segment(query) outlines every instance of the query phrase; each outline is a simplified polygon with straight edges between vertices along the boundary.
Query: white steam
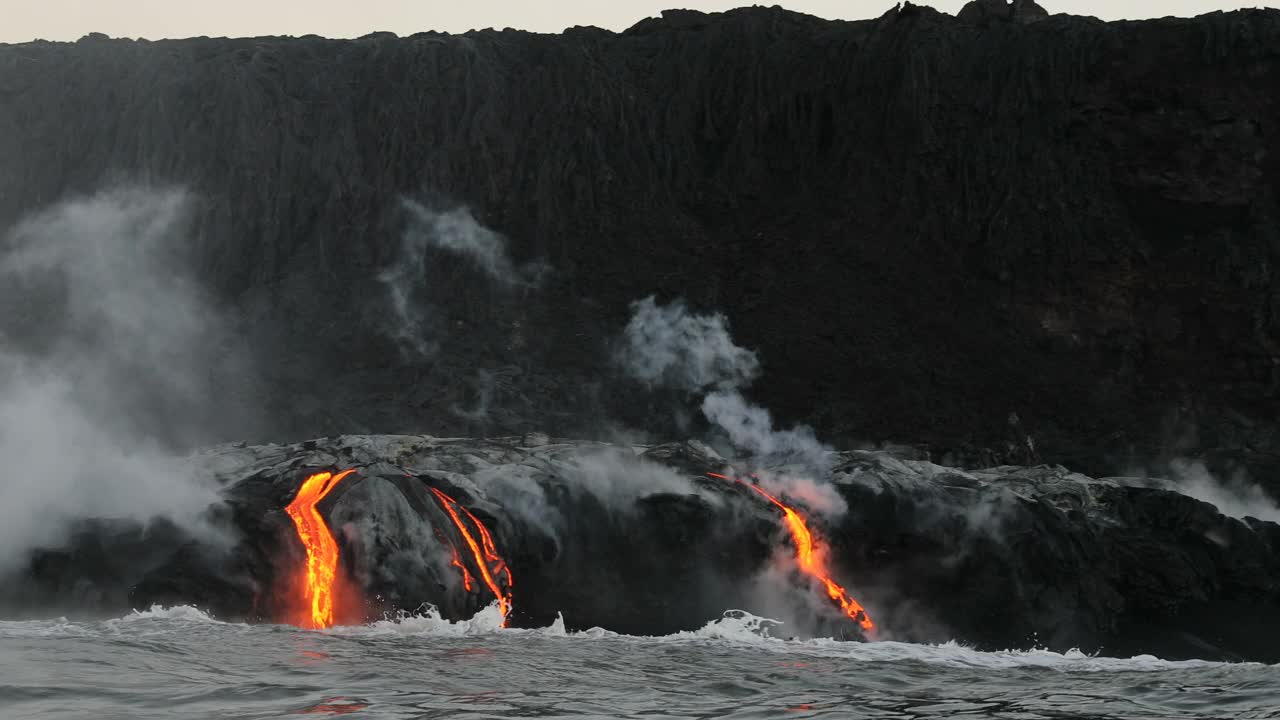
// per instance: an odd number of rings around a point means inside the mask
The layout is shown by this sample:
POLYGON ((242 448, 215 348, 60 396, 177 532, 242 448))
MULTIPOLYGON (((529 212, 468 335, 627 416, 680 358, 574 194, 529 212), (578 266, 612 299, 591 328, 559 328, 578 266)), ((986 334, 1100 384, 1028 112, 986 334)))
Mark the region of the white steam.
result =
POLYGON ((1213 505, 1224 515, 1242 519, 1248 517, 1280 523, 1280 509, 1274 500, 1260 487, 1241 474, 1223 481, 1214 476, 1201 461, 1189 460, 1174 460, 1170 467, 1173 478, 1173 488, 1181 493, 1213 505))
POLYGON ((246 419, 234 400, 239 395, 229 383, 247 370, 218 317, 195 289, 179 258, 191 200, 182 192, 125 189, 66 202, 28 218, 3 236, 0 273, 7 313, 0 321, 0 456, 6 459, 6 471, 0 478, 0 571, 13 570, 31 549, 57 543, 76 520, 86 518, 128 518, 143 521, 162 515, 192 529, 207 532, 197 519, 217 498, 215 490, 197 480, 173 448, 203 440, 220 424, 237 423, 246 419))
POLYGON ((506 238, 478 223, 467 208, 458 208, 441 212, 431 210, 413 200, 403 199, 403 205, 411 220, 405 234, 405 243, 417 246, 419 258, 425 248, 438 248, 465 258, 497 284, 511 286, 535 286, 546 269, 540 262, 518 267, 508 255, 506 238))
POLYGON ((495 284, 505 288, 531 288, 537 286, 548 269, 546 265, 538 262, 518 266, 510 257, 505 237, 481 225, 466 207, 437 212, 411 199, 402 198, 401 205, 408 219, 396 260, 379 274, 378 279, 386 287, 394 324, 390 329, 392 336, 406 349, 424 357, 433 355, 440 347, 431 334, 433 317, 430 307, 423 297, 429 260, 433 251, 442 251, 463 258, 495 284))
POLYGON ((785 460, 813 465, 822 465, 829 449, 819 442, 811 428, 804 426, 783 430, 774 428, 771 416, 767 409, 748 402, 737 391, 718 391, 707 394, 702 404, 702 411, 710 422, 724 431, 734 446, 752 456, 776 461, 785 460))
POLYGON ((804 504, 808 509, 830 517, 838 517, 848 510, 847 503, 831 484, 818 482, 804 476, 793 475, 788 473, 765 470, 755 472, 755 479, 762 488, 775 495, 784 494, 804 504))
POLYGON ((769 491, 805 501, 813 510, 836 516, 848 509, 834 488, 806 478, 805 474, 820 472, 828 466, 831 450, 818 441, 812 429, 802 425, 789 429, 776 429, 769 410, 748 401, 739 390, 760 375, 760 362, 755 352, 739 346, 733 341, 726 318, 722 314, 700 315, 691 313, 683 301, 677 300, 666 306, 659 305, 652 296, 631 304, 633 314, 625 329, 616 358, 629 375, 650 385, 706 393, 701 404, 702 413, 712 426, 720 431, 736 452, 727 454, 750 460, 757 468, 787 466, 786 472, 757 471, 757 477, 769 491))
POLYGON ((760 362, 756 353, 734 343, 725 317, 721 314, 701 315, 691 313, 683 301, 677 300, 666 306, 659 305, 652 296, 631 304, 633 315, 625 328, 616 359, 629 375, 652 386, 673 388, 691 392, 706 392, 701 408, 706 419, 725 434, 734 447, 754 459, 772 462, 801 462, 820 466, 829 450, 818 441, 810 428, 801 426, 787 430, 775 429, 769 411, 746 400, 738 391, 760 375, 760 362))
MULTIPOLYGON (((663 308, 650 297, 632 304, 634 314, 625 331, 622 355, 624 367, 635 377, 652 385, 672 387, 692 392, 707 392, 700 407, 707 420, 724 434, 730 444, 756 467, 753 478, 767 492, 801 501, 811 510, 834 518, 847 511, 847 503, 835 488, 807 477, 807 473, 819 472, 827 466, 829 453, 807 426, 778 431, 768 410, 747 401, 738 390, 758 376, 760 365, 755 353, 734 344, 723 315, 692 315, 679 300, 663 308)), ((830 605, 815 601, 820 596, 807 580, 796 584, 794 551, 779 549, 748 590, 753 603, 775 617, 785 618, 789 627, 806 633, 819 626, 819 618, 831 613, 830 605)), ((828 552, 824 544, 817 551, 820 556, 828 552)))
POLYGON ((482 468, 472 473, 471 478, 484 494, 497 500, 506 511, 515 514, 528 524, 553 537, 559 537, 565 525, 565 518, 555 504, 547 497, 543 487, 551 477, 557 478, 567 492, 576 497, 591 497, 611 512, 625 513, 633 511, 638 500, 657 494, 699 495, 712 502, 718 501, 719 496, 708 496, 686 477, 666 466, 637 455, 629 449, 604 446, 580 446, 547 464, 503 464, 482 468))
POLYGON ((761 370, 757 354, 733 343, 724 315, 697 315, 690 313, 683 301, 677 300, 666 306, 659 306, 651 296, 632 304, 632 316, 624 331, 622 346, 616 358, 631 376, 650 385, 700 392, 712 387, 724 389, 742 387, 756 378, 761 370))
POLYGON ((635 501, 654 494, 667 493, 686 495, 701 493, 689 480, 668 467, 637 456, 629 450, 603 448, 596 452, 584 451, 576 455, 574 467, 568 474, 574 488, 594 495, 607 507, 632 507, 635 501))

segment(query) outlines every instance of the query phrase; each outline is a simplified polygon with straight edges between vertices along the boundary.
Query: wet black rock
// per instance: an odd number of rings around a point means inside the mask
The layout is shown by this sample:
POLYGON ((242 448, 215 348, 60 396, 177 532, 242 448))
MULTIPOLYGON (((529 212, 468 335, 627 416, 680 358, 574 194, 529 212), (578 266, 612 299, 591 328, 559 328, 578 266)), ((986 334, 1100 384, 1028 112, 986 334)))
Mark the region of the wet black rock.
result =
POLYGON ((866 22, 831 22, 774 7, 715 14, 670 11, 621 33, 579 27, 558 36, 506 31, 359 38, 209 38, 156 42, 109 39, 0 46, 0 226, 67 196, 122 181, 185 186, 200 199, 193 239, 201 278, 238 316, 259 357, 270 433, 252 441, 345 432, 512 434, 538 429, 584 437, 615 424, 668 432, 672 408, 612 376, 607 342, 627 320, 629 303, 652 293, 728 314, 738 341, 760 352, 767 380, 753 394, 786 421, 806 421, 834 441, 909 442, 965 462, 1023 460, 1023 431, 1044 460, 1100 474, 1178 454, 1207 453, 1273 484, 1280 457, 1280 230, 1280 12, 1264 9, 1139 23, 1044 14, 1035 2, 969 4, 957 18, 911 3, 866 22), (439 352, 429 360, 405 357, 381 332, 386 294, 375 278, 397 254, 404 196, 443 206, 467 205, 481 222, 509 237, 515 262, 544 261, 553 269, 538 288, 497 288, 465 264, 434 256, 423 282, 439 352), (1010 442, 1009 413, 1021 417, 1024 430, 1010 442))
MULTIPOLYGON (((216 543, 170 526, 151 531, 106 523, 91 524, 67 546, 37 552, 24 577, 6 584, 5 604, 111 612, 158 603, 198 605, 228 619, 280 620, 298 597, 292 578, 302 563, 303 551, 283 510, 307 475, 323 470, 358 469, 318 506, 341 546, 343 571, 359 585, 362 601, 345 614, 351 621, 434 604, 446 618, 468 618, 495 598, 478 583, 468 592, 451 553, 458 546, 474 579, 478 571, 429 488, 446 492, 485 524, 510 568, 515 626, 541 626, 562 616, 566 626, 653 635, 695 629, 735 608, 785 620, 780 633, 858 637, 857 628, 826 602, 820 590, 784 569, 793 549, 777 509, 744 485, 706 475, 731 471, 730 464, 700 443, 621 446, 521 437, 486 440, 445 440, 419 436, 345 436, 286 446, 224 446, 194 458, 223 483, 227 504, 218 509, 224 540, 216 543)), ((880 452, 831 453, 814 467, 749 468, 809 518, 810 527, 830 545, 829 569, 868 609, 883 640, 960 641, 989 649, 1045 647, 1114 654, 1280 661, 1280 525, 1234 517, 1147 479, 1094 479, 1052 466, 1000 467, 968 472, 880 452)))

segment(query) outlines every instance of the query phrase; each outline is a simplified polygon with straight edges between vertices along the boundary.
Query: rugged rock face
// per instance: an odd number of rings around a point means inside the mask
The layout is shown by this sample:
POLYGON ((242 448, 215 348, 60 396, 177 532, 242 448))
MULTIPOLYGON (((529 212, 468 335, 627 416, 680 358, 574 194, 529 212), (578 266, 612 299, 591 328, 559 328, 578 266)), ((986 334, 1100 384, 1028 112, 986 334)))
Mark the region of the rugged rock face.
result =
POLYGON ((1006 0, 973 0, 965 5, 957 14, 957 18, 963 21, 983 26, 987 26, 994 22, 1014 22, 1025 24, 1036 22, 1048 17, 1049 13, 1034 0, 1015 0, 1011 3, 1006 0))
MULTIPOLYGON (((777 509, 744 486, 705 475, 726 470, 726 461, 698 443, 630 447, 524 438, 446 440, 417 436, 346 436, 287 446, 223 446, 193 459, 224 486, 228 505, 217 512, 232 540, 204 541, 168 525, 140 528, 95 522, 66 548, 38 553, 22 581, 5 583, 5 603, 117 611, 129 605, 192 603, 229 618, 278 619, 289 599, 289 579, 301 562, 301 547, 283 510, 307 475, 323 469, 358 468, 318 507, 341 545, 343 567, 362 589, 356 618, 433 603, 449 618, 467 617, 494 598, 481 590, 466 591, 449 549, 449 524, 427 488, 445 491, 487 524, 512 571, 515 625, 547 625, 560 612, 571 629, 598 626, 631 633, 660 634, 698 627, 732 608, 785 619, 781 632, 855 635, 856 628, 822 603, 812 587, 775 569, 792 552, 777 509)), ((924 641, 956 639, 985 648, 1041 647, 1174 657, 1280 659, 1280 588, 1280 525, 1225 517, 1209 505, 1135 479, 1093 479, 1055 467, 1000 467, 968 472, 876 452, 831 453, 822 470, 785 467, 757 470, 790 491, 779 490, 831 547, 830 572, 867 606, 883 638, 924 641), (821 494, 833 489, 848 510, 821 494)))
POLYGON ((996 21, 980 2, 958 19, 910 3, 875 20, 848 24, 761 7, 717 15, 672 11, 619 34, 586 27, 551 36, 509 31, 332 41, 314 37, 135 42, 92 36, 72 45, 38 42, 0 48, 0 226, 58 199, 121 181, 188 187, 201 201, 193 237, 201 276, 241 316, 240 327, 256 346, 274 436, 292 438, 339 432, 511 433, 541 428, 583 437, 606 425, 669 428, 670 407, 611 377, 607 342, 625 321, 628 303, 652 293, 728 314, 740 341, 760 351, 769 379, 754 395, 786 420, 808 422, 831 439, 921 443, 975 465, 1020 458, 1026 435, 1043 459, 1102 474, 1171 454, 1209 453, 1273 479, 1280 447, 1274 409, 1280 396, 1280 94, 1280 11, 1248 11, 1183 20, 1106 23, 1087 18, 1039 15, 1035 3, 999 4, 1023 22, 996 21), (387 295, 375 279, 395 258, 405 224, 401 196, 439 207, 469 206, 481 222, 509 237, 515 262, 544 261, 551 269, 539 286, 497 287, 465 263, 434 254, 422 282, 439 351, 429 359, 405 357, 380 331, 387 295))

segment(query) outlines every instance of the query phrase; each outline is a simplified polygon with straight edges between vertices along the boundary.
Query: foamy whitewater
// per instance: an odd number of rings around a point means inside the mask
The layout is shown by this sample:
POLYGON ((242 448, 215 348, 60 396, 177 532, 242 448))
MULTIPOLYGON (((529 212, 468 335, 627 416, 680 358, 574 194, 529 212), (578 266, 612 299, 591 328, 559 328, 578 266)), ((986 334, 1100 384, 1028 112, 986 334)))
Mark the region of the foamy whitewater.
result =
POLYGON ((658 638, 630 637, 604 631, 566 632, 561 622, 540 630, 501 630, 496 609, 485 610, 469 622, 449 623, 430 614, 320 632, 281 626, 219 623, 191 607, 153 610, 103 622, 40 621, 0 622, 0 718, 184 718, 253 719, 342 714, 351 718, 847 718, 1280 718, 1280 666, 1166 661, 1151 657, 1112 659, 1040 651, 984 653, 955 645, 925 646, 888 642, 861 644, 818 640, 787 641, 768 636, 774 622, 735 612, 699 631, 658 638))

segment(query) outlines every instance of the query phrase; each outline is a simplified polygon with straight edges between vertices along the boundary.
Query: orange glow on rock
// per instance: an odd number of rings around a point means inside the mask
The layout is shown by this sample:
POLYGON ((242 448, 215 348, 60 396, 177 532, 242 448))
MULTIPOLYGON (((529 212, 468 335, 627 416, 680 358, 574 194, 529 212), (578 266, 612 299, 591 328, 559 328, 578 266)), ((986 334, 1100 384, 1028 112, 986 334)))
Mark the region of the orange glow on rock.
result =
MULTIPOLYGON (((826 547, 809 529, 805 520, 798 512, 755 484, 743 482, 745 486, 758 493, 783 512, 785 524, 796 548, 796 564, 802 572, 822 584, 829 598, 839 606, 843 614, 855 621, 868 636, 875 631, 875 625, 863 607, 850 595, 846 589, 834 581, 828 574, 825 561, 826 547)), ((735 482, 742 482, 723 474, 708 473, 708 476, 735 482)))
POLYGON ((355 470, 347 470, 336 475, 326 472, 314 474, 305 480, 294 499, 285 509, 293 521, 306 553, 306 565, 300 581, 303 609, 298 612, 294 622, 301 627, 309 629, 323 629, 334 625, 334 589, 337 578, 339 552, 337 544, 316 507, 340 482, 355 470))
MULTIPOLYGON (((479 571, 480 578, 497 600, 504 627, 512 606, 512 575, 506 562, 498 553, 489 531, 478 518, 448 495, 435 488, 429 488, 439 501, 458 530, 469 549, 479 571), (479 542, 464 522, 459 511, 469 519, 480 537, 479 542), (505 587, 499 585, 497 578, 504 573, 506 577, 505 587)), ((472 588, 470 574, 460 560, 454 547, 454 558, 452 563, 462 569, 465 587, 469 592, 472 588)))

